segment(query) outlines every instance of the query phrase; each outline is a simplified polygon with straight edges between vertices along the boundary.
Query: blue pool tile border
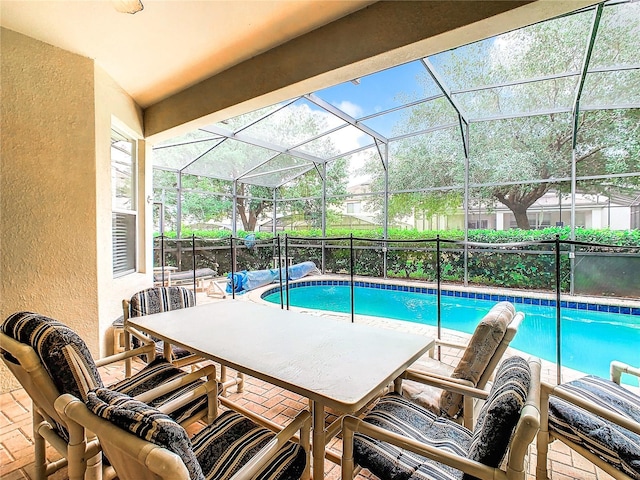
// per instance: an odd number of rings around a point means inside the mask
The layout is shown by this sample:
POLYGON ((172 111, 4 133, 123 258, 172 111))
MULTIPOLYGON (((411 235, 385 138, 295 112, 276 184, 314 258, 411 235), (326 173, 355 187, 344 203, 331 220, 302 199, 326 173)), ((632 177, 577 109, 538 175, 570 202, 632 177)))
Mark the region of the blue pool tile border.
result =
MULTIPOLYGON (((446 296, 493 301, 508 301, 512 303, 555 307, 557 303, 555 299, 546 299, 507 295, 491 294, 479 292, 472 292, 452 290, 442 290, 442 295, 446 296)), ((617 305, 608 305, 561 300, 560 304, 561 308, 602 312, 636 316, 640 316, 640 307, 629 307, 617 305)), ((359 287, 427 294, 428 295, 437 295, 437 290, 433 288, 379 283, 368 281, 355 281, 354 286, 359 287)), ((350 280, 307 280, 289 284, 289 289, 313 286, 350 286, 350 280)), ((281 287, 277 286, 264 292, 261 296, 263 298, 268 295, 279 292, 281 287)))

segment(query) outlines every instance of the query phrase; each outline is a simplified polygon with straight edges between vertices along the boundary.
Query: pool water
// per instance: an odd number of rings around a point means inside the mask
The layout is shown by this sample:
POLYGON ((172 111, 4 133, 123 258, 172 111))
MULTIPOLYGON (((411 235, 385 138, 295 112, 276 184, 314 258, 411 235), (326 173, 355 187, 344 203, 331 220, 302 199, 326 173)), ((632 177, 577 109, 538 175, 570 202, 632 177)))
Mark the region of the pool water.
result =
MULTIPOLYGON (((634 366, 640 366, 640 316, 563 308, 561 312, 561 365, 583 372, 609 378, 609 365, 612 360, 618 360, 634 366)), ((378 289, 355 286, 354 291, 354 307, 357 314, 395 319, 436 326, 437 322, 437 299, 435 295, 394 290, 378 289)), ((525 312, 525 318, 510 346, 519 350, 552 362, 556 362, 556 307, 551 307, 517 303, 516 310, 525 312)), ((444 328, 472 334, 477 324, 496 302, 492 301, 446 296, 441 296, 441 324, 444 328)), ((290 288, 290 306, 349 313, 351 305, 349 286, 338 285, 318 286, 290 288)), ((276 291, 264 297, 265 301, 280 304, 280 292, 276 291)), ((623 380, 637 385, 637 380, 629 376, 623 376, 623 380)), ((286 291, 283 296, 286 304, 286 291)))

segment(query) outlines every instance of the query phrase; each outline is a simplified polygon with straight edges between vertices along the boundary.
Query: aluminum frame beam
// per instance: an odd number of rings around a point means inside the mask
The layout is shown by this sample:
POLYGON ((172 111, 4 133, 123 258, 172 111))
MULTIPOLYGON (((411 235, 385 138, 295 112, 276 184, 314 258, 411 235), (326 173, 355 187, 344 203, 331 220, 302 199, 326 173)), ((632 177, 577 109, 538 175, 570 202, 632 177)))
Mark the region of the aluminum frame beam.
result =
POLYGON ((382 143, 388 143, 388 139, 376 131, 365 125, 364 125, 357 120, 338 108, 327 102, 316 95, 312 93, 303 96, 313 103, 362 131, 382 143))
POLYGON ((449 102, 456 111, 456 112, 462 119, 465 124, 469 124, 468 117, 461 105, 453 98, 451 90, 446 86, 445 81, 428 58, 421 58, 420 61, 434 81, 446 97, 449 102))
POLYGON ((235 133, 221 128, 215 125, 211 125, 204 128, 207 131, 221 135, 231 139, 234 139, 247 144, 267 149, 275 152, 287 154, 299 158, 315 163, 322 163, 324 160, 309 154, 286 148, 276 144, 258 139, 242 133, 242 132, 235 133))

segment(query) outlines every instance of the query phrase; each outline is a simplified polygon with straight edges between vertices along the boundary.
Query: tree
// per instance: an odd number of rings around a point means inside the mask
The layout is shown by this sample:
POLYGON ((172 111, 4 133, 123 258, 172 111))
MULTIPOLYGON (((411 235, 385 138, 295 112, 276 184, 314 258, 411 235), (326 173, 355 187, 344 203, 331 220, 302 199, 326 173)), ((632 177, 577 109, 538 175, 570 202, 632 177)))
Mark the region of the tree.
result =
MULTIPOLYGON (((236 182, 236 211, 245 231, 254 231, 259 220, 272 205, 273 189, 280 186, 291 197, 293 192, 305 190, 307 195, 319 197, 322 189, 322 180, 312 162, 292 156, 232 139, 206 141, 202 139, 214 137, 206 127, 181 138, 172 140, 173 147, 166 147, 158 150, 161 156, 158 160, 161 164, 184 168, 182 179, 182 202, 183 216, 194 221, 204 222, 231 218, 233 183, 236 182), (301 175, 309 169, 309 174, 301 175)), ((278 111, 272 107, 240 116, 225 122, 227 128, 238 130, 248 125, 242 132, 248 136, 278 145, 295 146, 329 129, 330 117, 325 113, 311 107, 306 103, 300 101, 278 111), (271 115, 264 117, 266 113, 275 112, 271 115)), ((333 192, 344 191, 348 177, 345 170, 345 162, 338 159, 330 162, 327 175, 333 192)), ((330 138, 321 138, 301 147, 302 151, 309 152, 320 158, 333 158, 337 151, 330 138)), ((154 188, 177 188, 176 179, 173 173, 173 187, 169 176, 157 174, 154 178, 154 188)), ((307 205, 306 210, 317 218, 317 212, 307 205)))
MULTIPOLYGON (((593 10, 541 23, 435 56, 430 61, 452 91, 476 87, 506 84, 453 95, 463 115, 472 120, 469 131, 469 183, 474 197, 490 204, 497 200, 511 210, 519 228, 530 229, 527 209, 551 189, 567 190, 557 179, 571 178, 573 127, 572 109, 593 18, 593 10), (538 79, 522 84, 512 83, 527 79, 538 79), (554 113, 534 114, 546 110, 554 113)), ((578 174, 583 176, 630 173, 640 171, 638 141, 640 134, 639 110, 635 109, 599 110, 604 107, 637 102, 640 89, 640 77, 625 71, 587 74, 581 105, 598 109, 579 113, 577 142, 575 152, 578 174)), ((460 187, 464 185, 464 163, 461 129, 448 129, 443 131, 403 140, 395 147, 392 142, 389 170, 389 190, 421 189, 450 187, 446 194, 441 190, 390 198, 390 215, 406 214, 416 207, 446 214, 456 198, 461 199, 460 187)), ((640 13, 638 3, 605 8, 590 65, 594 68, 638 64, 637 48, 631 43, 619 39, 638 38, 640 25, 632 20, 640 13)), ((395 130, 398 134, 455 121, 456 111, 440 98, 411 109, 395 130)), ((422 80, 426 92, 433 90, 433 82, 426 71, 422 80)), ((623 184, 637 183, 637 176, 620 180, 623 184)), ((381 186, 381 174, 378 170, 374 182, 381 186)), ((600 183, 581 182, 581 188, 600 183)))
MULTIPOLYGON (((285 199, 286 209, 290 214, 298 213, 302 215, 305 221, 313 228, 321 228, 323 207, 322 202, 323 174, 322 166, 318 165, 307 173, 294 179, 280 189, 280 198, 285 199), (287 197, 292 200, 286 201, 287 197)), ((343 202, 336 196, 345 195, 347 191, 346 186, 348 177, 346 173, 348 164, 344 158, 340 157, 327 163, 326 170, 326 194, 327 198, 325 207, 333 205, 339 205, 343 202)), ((327 216, 332 216, 331 209, 326 209, 327 216)))

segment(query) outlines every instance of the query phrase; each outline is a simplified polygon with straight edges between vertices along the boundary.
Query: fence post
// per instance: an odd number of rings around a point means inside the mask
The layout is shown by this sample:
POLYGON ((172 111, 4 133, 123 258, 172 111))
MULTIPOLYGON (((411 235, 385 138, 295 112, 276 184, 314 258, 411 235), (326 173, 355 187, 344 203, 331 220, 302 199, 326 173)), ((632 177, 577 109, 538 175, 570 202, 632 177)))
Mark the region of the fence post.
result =
MULTIPOLYGON (((282 270, 283 269, 279 268, 279 273, 280 295, 280 299, 281 309, 284 309, 284 297, 282 277, 282 270)), ((277 242, 278 260, 281 266, 281 263, 280 257, 281 245, 280 237, 278 234, 276 237, 277 242)))
POLYGON ((235 288, 236 290, 235 281, 235 269, 236 265, 235 256, 234 241, 232 233, 229 238, 230 238, 230 249, 231 271, 231 283, 232 295, 232 299, 235 299, 235 288))
POLYGON ((389 245, 388 244, 388 240, 384 238, 383 242, 383 246, 382 250, 383 256, 383 278, 385 279, 389 278, 387 276, 387 271, 388 253, 387 255, 389 245))
MULTIPOLYGON (((286 268, 285 272, 286 292, 286 297, 287 301, 286 304, 287 310, 289 310, 290 304, 289 278, 288 271, 288 265, 284 268, 286 268)), ((285 258, 288 259, 288 245, 289 241, 288 238, 288 234, 285 233, 285 258)), ((280 264, 279 268, 282 269, 282 267, 280 264)))
POLYGON ((561 291, 560 258, 560 244, 559 235, 556 235, 555 240, 555 264, 556 286, 556 345, 557 367, 557 383, 561 384, 561 309, 560 305, 561 291))
POLYGON ((351 311, 351 322, 354 323, 354 262, 353 239, 353 235, 351 232, 350 237, 350 289, 351 311))
MULTIPOLYGON (((437 283, 437 338, 441 340, 441 268, 440 241, 440 237, 441 236, 437 235, 436 240, 436 253, 437 267, 436 271, 437 283)), ((437 357, 439 361, 441 358, 441 348, 442 347, 438 346, 437 351, 437 357)))
POLYGON ((166 236, 162 235, 159 237, 160 243, 160 253, 161 257, 160 261, 161 271, 162 284, 164 287, 165 283, 165 237, 166 236))
POLYGON ((196 267, 196 258, 195 237, 196 239, 195 234, 192 233, 191 239, 192 241, 192 260, 193 278, 194 300, 197 305, 197 290, 196 267))

